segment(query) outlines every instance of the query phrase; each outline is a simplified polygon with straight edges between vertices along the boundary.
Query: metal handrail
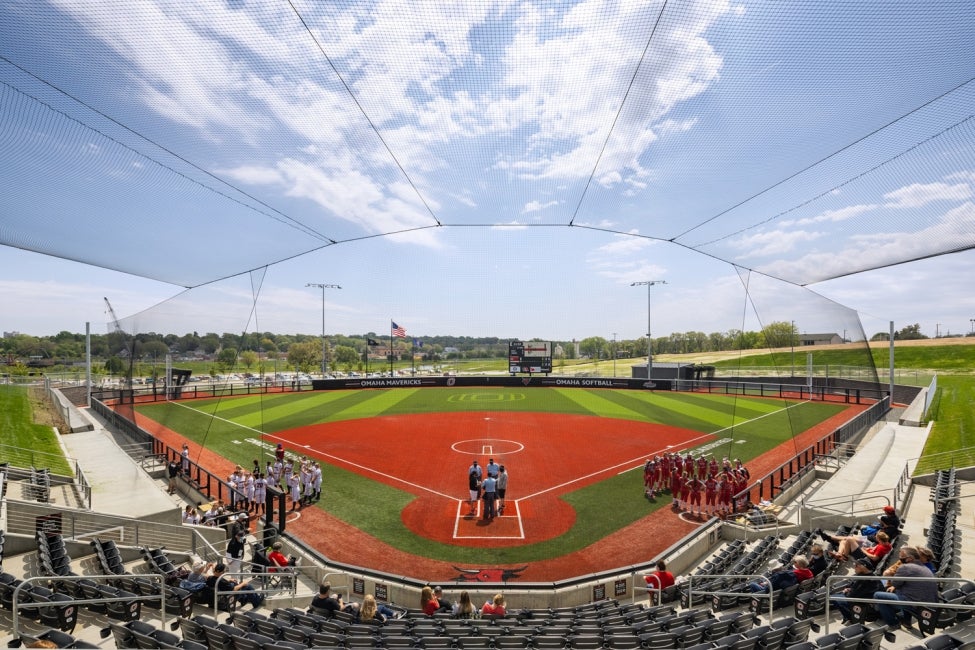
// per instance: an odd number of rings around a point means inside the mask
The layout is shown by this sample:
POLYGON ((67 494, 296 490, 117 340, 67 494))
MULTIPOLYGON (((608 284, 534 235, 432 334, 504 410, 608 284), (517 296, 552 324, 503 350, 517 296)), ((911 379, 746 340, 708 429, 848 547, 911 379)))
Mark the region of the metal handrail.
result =
MULTIPOLYGON (((975 611, 975 604, 965 604, 957 605, 943 602, 911 601, 903 601, 899 602, 883 599, 850 598, 843 596, 845 602, 857 603, 886 604, 897 607, 920 607, 955 609, 963 609, 975 611)), ((829 634, 830 599, 835 595, 830 593, 829 585, 836 581, 858 581, 871 580, 884 582, 883 578, 875 575, 849 575, 845 576, 831 576, 827 578, 826 583, 827 595, 824 615, 826 620, 824 633, 829 634)), ((969 584, 975 586, 975 582, 969 579, 945 577, 918 577, 896 576, 897 581, 924 582, 933 582, 940 583, 949 581, 969 584)), ((887 576, 888 579, 894 576, 887 576)))
MULTIPOLYGON (((703 580, 733 578, 738 579, 747 584, 752 578, 768 580, 768 576, 764 574, 715 574, 711 575, 692 575, 687 577, 686 583, 688 591, 688 604, 693 607, 693 598, 694 596, 693 583, 695 579, 703 580)), ((727 596, 768 598, 769 602, 769 620, 771 623, 774 619, 774 611, 773 607, 774 603, 775 594, 770 585, 769 593, 759 592, 727 591, 716 591, 702 590, 697 592, 698 595, 711 596, 727 596)))
MULTIPOLYGON (((110 597, 94 599, 72 599, 69 603, 80 605, 95 604, 99 603, 160 600, 161 619, 164 625, 166 621, 166 597, 163 576, 151 574, 140 576, 154 581, 158 580, 161 587, 159 594, 145 595, 133 594, 133 597, 110 597)), ((34 609, 46 607, 57 607, 57 603, 47 602, 34 603, 30 602, 18 603, 19 596, 26 585, 36 582, 53 580, 51 576, 36 576, 25 578, 15 587, 12 594, 12 633, 14 638, 18 637, 19 609, 34 609)), ((75 582, 82 580, 116 580, 121 576, 112 574, 108 575, 62 576, 53 577, 58 581, 75 582)))

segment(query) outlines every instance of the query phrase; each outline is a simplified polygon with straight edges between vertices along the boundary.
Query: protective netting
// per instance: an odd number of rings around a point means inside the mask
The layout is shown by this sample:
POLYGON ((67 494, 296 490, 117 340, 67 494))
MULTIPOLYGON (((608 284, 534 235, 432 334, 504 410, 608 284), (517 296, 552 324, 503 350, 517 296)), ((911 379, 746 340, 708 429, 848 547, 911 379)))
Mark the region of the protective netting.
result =
MULTIPOLYGON (((468 279, 477 299, 451 295, 459 312, 503 298, 505 281, 524 281, 538 265, 589 264, 594 276, 647 279, 659 268, 650 255, 668 251, 668 268, 715 268, 711 278, 740 277, 717 302, 700 284, 668 297, 669 309, 725 310, 721 329, 749 330, 777 320, 802 321, 799 331, 844 331, 850 340, 861 326, 850 310, 796 287, 973 247, 975 240, 973 109, 975 105, 975 5, 970 0, 791 3, 765 2, 396 2, 374 1, 226 3, 66 1, 5 3, 0 12, 0 243, 195 289, 146 314, 147 328, 166 332, 166 313, 201 313, 201 330, 295 329, 249 285, 254 269, 272 279, 296 260, 324 270, 362 264, 363 292, 395 278, 415 298, 411 267, 418 264, 468 279), (577 260, 560 257, 561 244, 582 237, 614 258, 577 260), (496 267, 464 267, 463 249, 496 250, 496 267), (460 250, 457 256, 426 257, 432 251, 460 250)), ((559 300, 583 298, 603 310, 601 288, 584 282, 547 291, 532 308, 557 312, 559 300)), ((392 316, 409 298, 386 293, 384 307, 392 316)))

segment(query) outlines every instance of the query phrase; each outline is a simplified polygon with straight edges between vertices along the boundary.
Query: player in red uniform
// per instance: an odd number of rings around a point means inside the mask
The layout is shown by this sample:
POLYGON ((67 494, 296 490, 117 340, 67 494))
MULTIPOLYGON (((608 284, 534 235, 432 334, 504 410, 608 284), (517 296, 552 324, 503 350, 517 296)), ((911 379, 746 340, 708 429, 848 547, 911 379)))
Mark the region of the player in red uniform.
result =
POLYGON ((711 455, 709 462, 708 470, 708 474, 713 476, 717 476, 719 472, 719 465, 717 460, 711 455))
POLYGON ((681 487, 681 494, 679 504, 680 509, 686 512, 689 508, 689 501, 691 488, 691 484, 694 479, 692 473, 683 473, 682 476, 683 481, 681 487))
POLYGON ((676 466, 671 470, 670 481, 670 490, 672 497, 672 509, 676 511, 680 509, 680 499, 683 482, 683 477, 681 471, 676 466))
POLYGON ((696 461, 696 478, 702 480, 706 479, 708 467, 708 462, 706 457, 703 455, 698 457, 696 461))
POLYGON ((718 483, 718 510, 722 517, 726 516, 731 510, 731 502, 733 494, 733 489, 732 478, 729 472, 725 472, 720 475, 718 483))
POLYGON ((705 491, 704 495, 705 499, 705 510, 709 516, 714 516, 716 511, 716 503, 718 488, 718 482, 714 474, 710 474, 704 482, 705 487, 705 491))
POLYGON ((702 494, 704 487, 704 481, 698 478, 692 478, 686 482, 686 488, 689 492, 687 504, 688 512, 692 512, 696 517, 700 518, 701 514, 702 494))

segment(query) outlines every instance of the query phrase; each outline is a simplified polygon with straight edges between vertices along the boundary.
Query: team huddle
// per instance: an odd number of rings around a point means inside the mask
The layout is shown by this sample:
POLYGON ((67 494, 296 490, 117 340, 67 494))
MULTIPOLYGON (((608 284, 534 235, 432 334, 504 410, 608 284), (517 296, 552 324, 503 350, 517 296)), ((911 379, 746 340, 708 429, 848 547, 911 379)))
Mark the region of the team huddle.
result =
POLYGON ((484 505, 483 520, 490 521, 504 513, 508 474, 504 465, 497 465, 492 457, 487 466, 483 470, 476 459, 468 469, 468 485, 470 510, 468 516, 475 516, 478 499, 483 499, 484 505))
POLYGON ((696 458, 689 453, 682 458, 678 452, 648 459, 644 466, 644 494, 649 499, 653 499, 667 489, 673 498, 672 509, 689 513, 699 518, 703 515, 723 517, 735 511, 734 498, 746 490, 750 474, 738 458, 731 461, 725 457, 720 464, 713 456, 700 456, 696 458))
POLYGON ((235 509, 245 509, 261 515, 266 511, 266 491, 268 485, 286 490, 291 496, 291 510, 308 505, 320 499, 323 479, 321 466, 316 462, 304 457, 299 461, 286 457, 284 447, 280 442, 276 448, 274 461, 268 461, 266 468, 262 471, 258 460, 254 459, 254 469, 250 473, 238 465, 228 479, 231 498, 231 507, 235 509))

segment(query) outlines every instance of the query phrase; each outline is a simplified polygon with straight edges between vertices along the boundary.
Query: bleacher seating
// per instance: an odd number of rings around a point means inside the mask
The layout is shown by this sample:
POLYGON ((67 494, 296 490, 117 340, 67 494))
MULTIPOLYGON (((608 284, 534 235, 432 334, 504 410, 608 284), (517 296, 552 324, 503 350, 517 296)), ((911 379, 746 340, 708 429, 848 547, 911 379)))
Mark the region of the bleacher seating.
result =
POLYGON ((50 470, 46 468, 42 469, 31 467, 29 481, 26 487, 27 498, 43 503, 49 502, 51 485, 50 476, 50 470))
POLYGON ((940 578, 951 574, 959 560, 960 544, 956 522, 959 510, 958 499, 961 490, 954 469, 937 471, 931 498, 934 503, 934 509, 926 536, 926 545, 934 554, 935 572, 940 578))
MULTIPOLYGON (((111 598, 120 600, 86 605, 82 621, 94 619, 120 647, 244 650, 297 650, 307 647, 472 650, 497 650, 535 648, 567 648, 583 650, 880 650, 885 628, 868 615, 871 607, 854 605, 854 623, 817 637, 829 596, 823 583, 828 575, 851 569, 831 563, 827 572, 810 581, 773 594, 771 613, 768 596, 756 596, 744 589, 751 576, 766 574, 771 560, 787 565, 816 541, 812 531, 770 535, 751 541, 728 541, 692 571, 694 600, 692 604, 686 581, 674 586, 667 595, 676 597, 672 602, 651 606, 606 600, 575 607, 517 610, 500 619, 454 620, 447 613, 429 617, 414 610, 381 624, 358 624, 351 615, 341 613, 330 618, 291 608, 235 610, 232 597, 209 616, 196 615, 200 603, 212 605, 212 593, 202 592, 200 601, 176 585, 180 572, 164 547, 140 549, 150 575, 129 573, 113 540, 95 539, 90 542, 100 570, 85 562, 85 572, 115 576, 105 583, 56 579, 70 576, 71 560, 60 535, 37 533, 40 572, 55 579, 47 585, 33 584, 22 589, 20 603, 44 605, 20 610, 34 637, 19 632, 20 639, 34 638, 38 629, 69 647, 93 647, 72 637, 79 620, 76 598, 111 598), (166 617, 178 616, 179 626, 170 632, 149 622, 159 619, 160 589, 164 589, 166 617), (778 611, 793 606, 792 617, 778 611)), ((940 576, 948 576, 956 565, 959 549, 957 483, 953 472, 945 472, 931 494, 936 507, 925 533, 927 545, 935 552, 940 576)), ((972 618, 972 612, 936 607, 920 609, 919 630, 930 637, 915 650, 975 650, 975 639, 962 639, 950 633, 972 618)), ((975 587, 961 584, 942 593, 943 603, 975 605, 975 587)), ((11 609, 13 589, 21 582, 11 575, 0 573, 0 606, 11 609)), ((896 559, 898 545, 925 543, 911 530, 912 539, 897 539, 894 550, 875 574, 896 559)), ((836 535, 857 534, 856 525, 838 529, 836 535)), ((833 581, 833 590, 843 589, 844 583, 833 581)), ((0 557, 2 561, 3 534, 0 530, 0 557)))
POLYGON ((39 560, 42 573, 48 576, 71 576, 75 575, 71 570, 71 559, 66 550, 65 544, 60 534, 38 530, 35 535, 39 560))
POLYGON ((18 640, 20 644, 30 647, 42 640, 54 643, 57 648, 77 648, 98 649, 99 645, 79 640, 70 634, 56 630, 51 629, 35 634, 21 633, 18 640))
POLYGON ((167 554, 165 548, 160 548, 152 549, 148 547, 141 547, 141 554, 150 572, 164 576, 164 578, 168 584, 177 584, 179 577, 178 570, 167 554))
POLYGON ((103 541, 95 537, 90 543, 96 554, 102 573, 106 575, 124 575, 128 573, 126 570, 119 551, 114 541, 110 539, 103 541))

